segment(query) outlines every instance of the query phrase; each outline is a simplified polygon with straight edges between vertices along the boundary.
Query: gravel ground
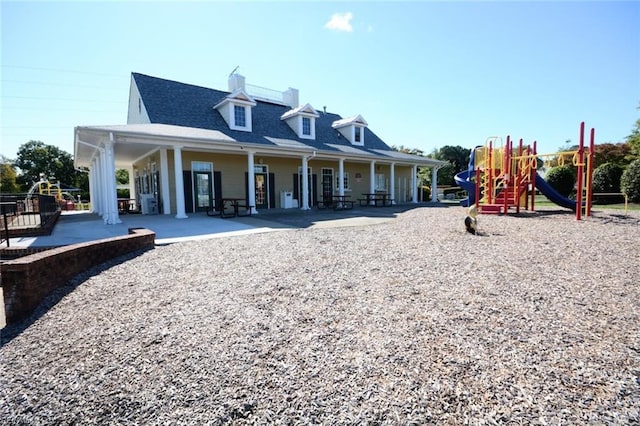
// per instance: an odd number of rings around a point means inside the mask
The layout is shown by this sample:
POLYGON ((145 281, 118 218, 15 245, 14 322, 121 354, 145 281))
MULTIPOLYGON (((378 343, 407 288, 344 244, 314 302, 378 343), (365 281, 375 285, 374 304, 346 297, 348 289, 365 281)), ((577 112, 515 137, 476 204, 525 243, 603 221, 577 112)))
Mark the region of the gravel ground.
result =
POLYGON ((97 268, 74 281, 47 302, 21 332, 6 329, 0 353, 0 419, 9 424, 536 424, 640 424, 640 212, 598 211, 587 221, 576 221, 573 214, 554 210, 518 216, 479 216, 479 237, 464 232, 464 208, 417 208, 400 213, 396 219, 375 225, 282 231, 168 245, 97 268))

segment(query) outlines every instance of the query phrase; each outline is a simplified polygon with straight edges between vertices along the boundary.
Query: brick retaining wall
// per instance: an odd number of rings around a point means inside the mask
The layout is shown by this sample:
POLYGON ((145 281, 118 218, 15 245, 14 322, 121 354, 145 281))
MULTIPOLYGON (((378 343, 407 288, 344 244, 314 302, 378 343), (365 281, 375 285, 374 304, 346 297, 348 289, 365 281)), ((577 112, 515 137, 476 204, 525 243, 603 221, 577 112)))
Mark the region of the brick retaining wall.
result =
POLYGON ((129 229, 129 235, 98 240, 55 248, 8 261, 0 265, 0 284, 3 290, 6 324, 14 324, 28 317, 41 301, 59 287, 67 283, 70 279, 86 270, 116 257, 140 250, 153 248, 155 243, 155 233, 147 229, 129 229))

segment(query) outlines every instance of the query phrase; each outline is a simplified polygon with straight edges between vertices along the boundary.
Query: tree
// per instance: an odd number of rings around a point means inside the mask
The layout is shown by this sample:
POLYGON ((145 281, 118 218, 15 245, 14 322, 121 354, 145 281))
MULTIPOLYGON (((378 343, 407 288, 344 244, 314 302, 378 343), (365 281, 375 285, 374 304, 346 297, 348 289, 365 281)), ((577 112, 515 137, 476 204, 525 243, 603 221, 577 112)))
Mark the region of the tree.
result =
POLYGON ((468 166, 469 159, 470 157, 471 149, 460 147, 462 146, 451 146, 447 145, 437 150, 434 154, 436 159, 449 162, 455 166, 456 173, 465 170, 468 166))
POLYGON ((392 150, 408 154, 415 155, 423 156, 424 152, 422 150, 415 148, 409 148, 405 147, 402 145, 398 146, 392 145, 391 148, 392 150))
POLYGON ((575 170, 571 167, 566 165, 561 166, 557 166, 550 169, 547 173, 545 178, 550 185, 563 196, 567 197, 573 193, 576 180, 575 170))
POLYGON ((443 186, 451 185, 455 185, 454 176, 459 172, 456 168, 454 164, 448 163, 438 169, 437 174, 437 184, 443 186))
MULTIPOLYGON (((640 157, 640 118, 635 123, 635 127, 632 131, 630 135, 627 136, 626 141, 630 146, 632 154, 636 156, 640 157)), ((640 111, 640 106, 638 108, 640 111)))
POLYGON ((116 180, 117 184, 121 185, 125 185, 129 183, 129 175, 127 170, 123 169, 117 169, 115 172, 116 180))
POLYGON ((59 182, 62 184, 75 185, 76 177, 77 174, 74 168, 73 160, 71 155, 55 146, 47 145, 40 141, 31 140, 19 148, 16 161, 14 165, 21 170, 17 180, 23 187, 26 190, 33 184, 39 181, 41 176, 53 182, 59 182))
POLYGON ((606 163, 616 164, 622 166, 629 164, 633 160, 632 155, 632 146, 628 143, 619 143, 615 144, 611 143, 595 144, 594 151, 594 169, 606 163))
POLYGON ((636 203, 640 202, 640 157, 628 165, 622 175, 621 180, 621 191, 628 196, 629 201, 636 203))
POLYGON ((17 175, 16 171, 12 163, 9 159, 2 155, 0 155, 0 193, 12 193, 19 192, 20 188, 16 181, 17 175))

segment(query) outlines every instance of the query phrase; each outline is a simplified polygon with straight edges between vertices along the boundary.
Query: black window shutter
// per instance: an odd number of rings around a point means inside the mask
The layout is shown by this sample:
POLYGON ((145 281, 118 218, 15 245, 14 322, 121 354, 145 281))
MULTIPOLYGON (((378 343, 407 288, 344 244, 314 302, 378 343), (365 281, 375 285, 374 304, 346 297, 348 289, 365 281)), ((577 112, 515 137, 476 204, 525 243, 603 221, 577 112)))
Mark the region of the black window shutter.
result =
POLYGON ((183 170, 183 184, 185 203, 185 209, 186 213, 193 213, 193 204, 192 181, 192 175, 190 170, 183 170))
POLYGON ((312 177, 312 188, 314 189, 309 189, 312 194, 312 206, 314 206, 318 205, 317 188, 317 174, 313 174, 312 177))
POLYGON ((219 211, 221 204, 221 200, 223 196, 222 192, 221 171, 214 171, 214 183, 213 181, 214 189, 214 199, 215 211, 219 211))
POLYGON ((276 194, 275 181, 275 177, 274 173, 269 173, 268 177, 269 199, 269 204, 271 208, 275 208, 276 204, 276 194))

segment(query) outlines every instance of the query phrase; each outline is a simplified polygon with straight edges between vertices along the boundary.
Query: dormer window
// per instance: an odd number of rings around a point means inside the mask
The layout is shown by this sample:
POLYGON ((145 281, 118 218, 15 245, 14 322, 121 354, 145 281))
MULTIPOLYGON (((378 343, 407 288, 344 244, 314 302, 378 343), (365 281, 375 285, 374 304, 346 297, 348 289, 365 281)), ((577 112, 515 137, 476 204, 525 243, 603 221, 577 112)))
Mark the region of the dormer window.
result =
POLYGON ((234 125, 237 127, 246 127, 246 111, 244 106, 234 105, 234 125))
POLYGON ((332 123, 332 127, 342 134, 352 145, 364 146, 364 130, 369 124, 359 115, 339 120, 332 123))
POLYGON ((243 89, 240 88, 235 90, 224 98, 217 104, 214 107, 222 116, 228 125, 230 129, 251 132, 252 130, 252 116, 251 112, 253 107, 257 105, 255 100, 248 95, 243 89))
POLYGON ((281 116, 281 120, 284 120, 300 139, 306 139, 315 140, 315 119, 319 117, 319 115, 308 103, 306 105, 289 110, 281 116))
POLYGON ((302 117, 302 134, 306 136, 310 136, 311 134, 311 119, 308 117, 302 117))

